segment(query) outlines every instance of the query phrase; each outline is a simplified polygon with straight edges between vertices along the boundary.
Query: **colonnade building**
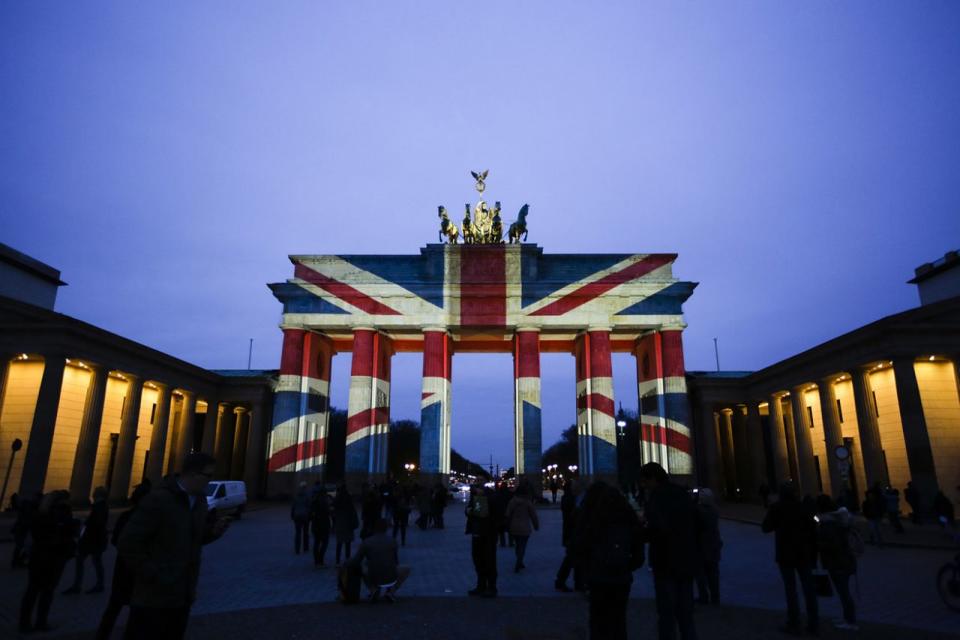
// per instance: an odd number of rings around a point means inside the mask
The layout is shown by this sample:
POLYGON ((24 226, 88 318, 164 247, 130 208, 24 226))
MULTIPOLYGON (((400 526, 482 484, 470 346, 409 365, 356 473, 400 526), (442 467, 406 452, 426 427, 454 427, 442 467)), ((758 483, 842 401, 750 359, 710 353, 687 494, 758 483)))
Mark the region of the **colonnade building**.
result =
POLYGON ((108 487, 111 501, 125 500, 134 486, 147 479, 155 482, 179 467, 189 451, 204 451, 217 457, 217 477, 246 480, 249 491, 256 494, 265 481, 265 439, 273 404, 269 371, 209 371, 53 310, 57 288, 64 284, 56 270, 0 243, 0 478, 5 478, 3 502, 14 492, 26 495, 68 488, 75 503, 85 504, 96 486, 108 487))
POLYGON ((929 509, 938 489, 955 500, 960 482, 960 267, 956 251, 938 261, 918 268, 912 283, 919 285, 922 306, 884 318, 755 372, 687 372, 695 425, 697 470, 700 481, 731 499, 755 500, 762 483, 775 492, 779 483, 793 479, 803 494, 847 495, 859 506, 867 489, 879 482, 903 491, 910 481, 920 493, 922 509, 929 509))

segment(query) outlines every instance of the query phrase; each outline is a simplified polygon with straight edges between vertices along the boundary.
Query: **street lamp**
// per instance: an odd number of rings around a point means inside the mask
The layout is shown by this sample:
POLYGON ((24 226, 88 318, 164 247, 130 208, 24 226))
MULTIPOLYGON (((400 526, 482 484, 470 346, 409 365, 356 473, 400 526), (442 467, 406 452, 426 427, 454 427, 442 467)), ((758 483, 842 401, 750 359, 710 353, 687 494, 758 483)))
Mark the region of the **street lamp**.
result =
POLYGON ((622 420, 618 420, 616 424, 619 429, 619 431, 618 435, 622 437, 624 434, 624 429, 627 425, 626 421, 622 420))

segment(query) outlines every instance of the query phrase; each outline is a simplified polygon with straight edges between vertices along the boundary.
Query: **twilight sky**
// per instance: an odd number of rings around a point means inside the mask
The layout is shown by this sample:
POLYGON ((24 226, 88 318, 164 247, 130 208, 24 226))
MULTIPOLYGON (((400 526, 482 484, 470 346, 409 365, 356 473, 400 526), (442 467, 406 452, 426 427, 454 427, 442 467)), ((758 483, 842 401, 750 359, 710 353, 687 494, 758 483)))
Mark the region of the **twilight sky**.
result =
MULTIPOLYGON (((531 203, 529 239, 550 252, 677 252, 676 275, 701 283, 686 307, 685 353, 689 370, 714 368, 713 338, 718 336, 723 369, 757 369, 885 315, 917 305, 912 268, 960 247, 960 8, 957 2, 656 3, 489 2, 408 2, 3 3, 0 7, 0 240, 61 270, 69 286, 60 291, 58 310, 211 369, 244 367, 251 336, 255 369, 279 366, 279 305, 264 285, 290 277, 289 253, 413 253, 436 236, 438 203, 456 211, 475 196, 468 170, 489 168, 487 200, 502 200, 509 223, 522 203, 531 203)), ((474 458, 512 465, 512 367, 509 356, 458 355, 454 360, 454 446, 474 458)), ((575 420, 573 357, 550 354, 543 361, 544 444, 575 420)), ((403 353, 394 361, 393 416, 419 419, 420 357, 403 353)), ((637 405, 632 357, 615 358, 616 394, 626 409, 637 405)), ((350 355, 335 358, 333 403, 346 407, 350 355)))

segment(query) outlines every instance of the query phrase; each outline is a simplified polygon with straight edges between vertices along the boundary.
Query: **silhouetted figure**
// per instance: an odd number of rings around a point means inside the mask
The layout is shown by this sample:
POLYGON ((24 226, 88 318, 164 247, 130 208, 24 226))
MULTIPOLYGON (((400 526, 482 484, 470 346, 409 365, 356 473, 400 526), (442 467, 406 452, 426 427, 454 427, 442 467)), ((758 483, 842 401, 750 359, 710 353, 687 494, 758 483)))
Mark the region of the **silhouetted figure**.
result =
MULTIPOLYGON (((110 596, 106 609, 103 614, 96 635, 97 640, 109 640, 117 619, 124 606, 129 606, 134 585, 135 576, 132 570, 127 566, 122 557, 118 554, 115 562, 112 580, 110 596)), ((131 508, 120 514, 113 528, 111 539, 113 546, 117 549, 121 533, 142 499, 150 491, 149 483, 144 483, 135 488, 130 498, 131 508)))
POLYGON ((574 537, 577 527, 578 515, 580 511, 577 502, 576 491, 572 480, 567 480, 564 486, 563 495, 561 499, 562 529, 562 544, 565 549, 565 554, 555 580, 555 589, 562 592, 571 592, 566 583, 572 569, 574 576, 574 588, 579 591, 585 590, 581 567, 573 545, 574 537))
POLYGON ((914 486, 912 481, 908 481, 907 486, 904 491, 904 498, 911 510, 911 522, 916 525, 922 524, 922 516, 921 511, 920 496, 918 491, 914 486))
POLYGON ((935 497, 933 505, 934 511, 939 523, 945 528, 953 529, 955 526, 955 511, 953 503, 949 499, 942 491, 938 491, 935 497))
POLYGON ((497 597, 497 570, 496 561, 497 533, 490 509, 490 503, 493 493, 477 484, 471 487, 471 497, 465 509, 467 520, 465 533, 471 536, 471 552, 477 578, 477 586, 467 593, 472 596, 497 597))
POLYGON ((73 585, 62 593, 67 594, 77 594, 81 592, 86 558, 91 556, 96 574, 96 584, 86 593, 99 593, 104 591, 104 571, 102 559, 103 553, 106 549, 108 540, 107 525, 109 513, 107 502, 107 491, 105 487, 97 487, 94 492, 92 508, 87 518, 79 541, 75 575, 73 585))
POLYGON ((797 590, 798 578, 804 595, 807 614, 806 630, 810 633, 817 634, 819 627, 817 598, 812 573, 816 560, 816 523, 811 512, 805 509, 798 498, 793 484, 788 482, 781 486, 778 501, 770 507, 762 524, 764 533, 775 532, 775 557, 784 583, 788 618, 783 631, 792 634, 802 633, 797 590))
POLYGON ((853 524, 852 516, 846 508, 837 506, 829 496, 822 495, 817 498, 817 508, 819 520, 817 527, 817 546, 820 556, 821 567, 828 572, 842 605, 844 620, 834 625, 837 629, 852 631, 860 630, 856 622, 855 604, 849 586, 850 577, 856 573, 857 566, 855 554, 850 544, 851 528, 853 524))
POLYGON ((42 498, 42 493, 32 498, 22 498, 18 496, 16 500, 11 497, 11 503, 16 512, 17 516, 11 531, 14 541, 14 546, 11 559, 11 568, 16 568, 26 566, 25 557, 25 547, 39 503, 42 498))
POLYGON ((294 545, 295 554, 306 553, 309 549, 309 532, 310 520, 311 498, 307 490, 307 482, 301 481, 291 503, 291 512, 290 516, 295 528, 294 545))
POLYGON ((392 535, 395 540, 400 533, 401 546, 405 546, 405 542, 412 502, 410 492, 408 488, 404 486, 396 486, 393 493, 394 498, 393 513, 393 530, 392 535))
POLYGON ((632 572, 644 563, 642 528, 639 519, 627 500, 618 490, 602 481, 597 481, 585 493, 574 541, 575 553, 583 564, 589 595, 589 623, 591 640, 626 640, 626 608, 633 578, 632 572))
POLYGON ((708 488, 702 488, 697 494, 697 507, 698 519, 697 544, 699 556, 699 565, 696 579, 698 595, 698 601, 702 604, 718 604, 720 600, 719 575, 719 566, 723 544, 719 529, 719 512, 716 506, 713 492, 708 488))
POLYGON ((549 488, 551 493, 552 499, 552 503, 556 505, 558 496, 559 486, 557 481, 554 477, 549 484, 549 488))
POLYGON ((899 490, 889 485, 883 493, 886 514, 896 533, 904 533, 904 529, 900 517, 900 507, 899 503, 900 497, 899 490))
POLYGON ((868 521, 870 533, 870 540, 879 546, 883 546, 883 539, 881 525, 886 509, 882 486, 878 481, 866 494, 862 506, 862 514, 868 521))
POLYGON ((432 506, 432 513, 436 529, 444 529, 444 512, 446 507, 448 496, 447 490, 439 481, 434 487, 431 500, 432 506))
POLYGON ((417 526, 422 530, 426 530, 430 525, 432 505, 431 504, 431 492, 429 488, 416 485, 414 494, 417 505, 419 516, 416 522, 417 526))
POLYGON ((530 495, 530 486, 526 483, 522 483, 509 503, 506 510, 505 516, 509 532, 515 542, 515 553, 516 557, 515 572, 519 572, 525 568, 524 560, 527 546, 532 530, 539 530, 539 520, 530 495))
POLYGON ((361 540, 372 535, 375 523, 380 519, 381 505, 378 491, 370 487, 367 483, 363 483, 361 487, 361 516, 362 524, 360 534, 361 540))
POLYGON ((383 511, 383 517, 389 520, 393 517, 397 491, 399 487, 392 478, 388 477, 380 486, 379 490, 383 511))
POLYGON ((359 524, 357 515, 352 498, 344 484, 339 484, 333 503, 334 530, 336 541, 335 559, 338 567, 341 563, 341 552, 346 551, 342 558, 347 559, 351 554, 351 547, 354 537, 354 532, 359 524))
POLYGON ((44 496, 32 521, 30 533, 33 541, 28 567, 28 583, 21 602, 19 628, 22 633, 51 630, 48 619, 54 593, 66 563, 76 552, 75 538, 79 523, 73 518, 67 491, 57 490, 44 496), (35 625, 31 621, 35 605, 37 610, 35 625))
POLYGON ((507 507, 512 497, 509 487, 504 483, 500 483, 496 488, 490 500, 490 508, 494 526, 498 539, 500 547, 506 547, 509 539, 511 547, 513 542, 507 531, 507 523, 505 517, 507 507))
POLYGON ((186 455, 180 476, 168 476, 142 500, 123 529, 119 541, 119 554, 135 575, 130 614, 124 638, 130 640, 173 640, 182 638, 186 630, 191 607, 196 598, 196 587, 199 576, 202 546, 216 540, 227 530, 229 517, 209 518, 205 495, 207 482, 213 477, 215 460, 209 455, 197 452, 186 455))
POLYGON ((678 627, 682 640, 695 640, 696 634, 693 618, 693 582, 698 568, 697 529, 698 518, 696 506, 685 489, 671 482, 665 470, 658 463, 647 463, 640 468, 640 481, 648 492, 644 513, 644 535, 650 546, 650 565, 653 571, 658 619, 658 631, 660 640, 669 640, 675 637, 678 627))
POLYGON ((382 596, 386 601, 393 602, 397 591, 410 574, 410 568, 399 565, 397 542, 387 535, 389 524, 387 520, 381 518, 374 523, 371 535, 362 541, 355 556, 349 560, 349 566, 357 570, 361 570, 366 560, 366 569, 363 573, 363 578, 370 592, 369 597, 371 601, 376 601, 382 596))
POLYGON ((310 525, 314 540, 313 547, 314 564, 318 567, 324 566, 324 559, 329 543, 331 524, 331 507, 329 498, 322 485, 318 482, 311 499, 310 512, 310 525))

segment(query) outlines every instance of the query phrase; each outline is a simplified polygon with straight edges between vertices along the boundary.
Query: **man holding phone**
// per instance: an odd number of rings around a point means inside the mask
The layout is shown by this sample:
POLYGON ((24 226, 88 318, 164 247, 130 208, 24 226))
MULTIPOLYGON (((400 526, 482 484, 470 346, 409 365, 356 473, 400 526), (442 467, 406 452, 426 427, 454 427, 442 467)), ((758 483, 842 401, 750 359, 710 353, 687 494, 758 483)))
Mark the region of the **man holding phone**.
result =
POLYGON ((202 546, 219 538, 227 529, 230 519, 223 517, 213 520, 209 519, 205 494, 206 485, 214 474, 214 458, 204 453, 187 454, 180 475, 166 477, 161 484, 144 498, 124 529, 119 541, 119 553, 136 578, 131 601, 131 612, 124 638, 141 640, 164 639, 178 639, 184 636, 198 581, 202 546))

